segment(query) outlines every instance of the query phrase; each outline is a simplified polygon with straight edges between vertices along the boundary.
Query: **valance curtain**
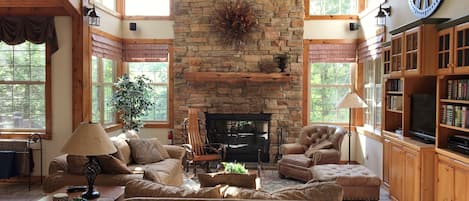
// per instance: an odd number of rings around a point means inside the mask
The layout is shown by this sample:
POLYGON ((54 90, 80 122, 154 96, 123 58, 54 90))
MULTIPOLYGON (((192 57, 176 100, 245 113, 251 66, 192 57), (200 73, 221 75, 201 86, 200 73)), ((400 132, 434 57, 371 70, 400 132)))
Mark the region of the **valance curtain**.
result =
POLYGON ((310 44, 308 51, 309 56, 308 58, 310 62, 315 63, 349 63, 356 62, 356 44, 352 43, 345 43, 343 44, 310 44))
POLYGON ((120 61, 122 57, 122 45, 121 41, 118 41, 112 40, 103 36, 95 34, 92 34, 91 38, 92 40, 92 55, 103 58, 106 58, 114 60, 120 61))
POLYGON ((58 44, 55 27, 54 18, 53 16, 0 16, 0 40, 10 45, 15 45, 20 44, 26 41, 29 41, 36 44, 47 43, 53 53, 58 50, 58 44))
POLYGON ((140 43, 124 43, 123 48, 123 60, 126 62, 167 62, 168 60, 168 52, 169 46, 165 44, 160 44, 140 43))

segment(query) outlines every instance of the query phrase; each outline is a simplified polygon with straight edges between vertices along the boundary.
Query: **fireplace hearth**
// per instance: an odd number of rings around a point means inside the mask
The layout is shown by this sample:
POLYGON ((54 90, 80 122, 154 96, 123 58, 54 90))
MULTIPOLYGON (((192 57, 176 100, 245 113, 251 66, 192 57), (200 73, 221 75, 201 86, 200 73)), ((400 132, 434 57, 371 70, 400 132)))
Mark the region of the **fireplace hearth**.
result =
POLYGON ((258 114, 223 114, 205 113, 207 134, 208 139, 212 143, 221 143, 226 145, 226 161, 249 162, 269 162, 270 132, 270 126, 271 114, 262 113, 258 114))

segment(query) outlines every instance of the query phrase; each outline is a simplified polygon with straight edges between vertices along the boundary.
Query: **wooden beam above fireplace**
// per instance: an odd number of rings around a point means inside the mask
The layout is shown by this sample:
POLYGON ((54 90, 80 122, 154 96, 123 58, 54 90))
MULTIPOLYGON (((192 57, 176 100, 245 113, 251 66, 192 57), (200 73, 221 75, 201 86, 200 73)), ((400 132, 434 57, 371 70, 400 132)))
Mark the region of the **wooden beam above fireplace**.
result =
POLYGON ((252 82, 289 82, 291 79, 289 73, 272 73, 250 72, 185 72, 184 77, 187 81, 202 82, 206 82, 210 81, 215 82, 241 82, 245 81, 252 82))

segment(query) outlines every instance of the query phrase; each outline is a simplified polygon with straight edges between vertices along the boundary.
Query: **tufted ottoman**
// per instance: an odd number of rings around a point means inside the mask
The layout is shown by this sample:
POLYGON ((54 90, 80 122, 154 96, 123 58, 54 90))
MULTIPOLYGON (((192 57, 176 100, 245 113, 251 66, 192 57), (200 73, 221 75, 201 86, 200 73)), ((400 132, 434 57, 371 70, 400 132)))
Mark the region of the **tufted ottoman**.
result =
POLYGON ((326 165, 318 165, 311 167, 311 171, 313 179, 313 181, 328 181, 335 180, 335 182, 343 187, 344 193, 344 200, 379 200, 379 195, 381 179, 365 167, 360 165, 344 165, 328 164, 326 165))

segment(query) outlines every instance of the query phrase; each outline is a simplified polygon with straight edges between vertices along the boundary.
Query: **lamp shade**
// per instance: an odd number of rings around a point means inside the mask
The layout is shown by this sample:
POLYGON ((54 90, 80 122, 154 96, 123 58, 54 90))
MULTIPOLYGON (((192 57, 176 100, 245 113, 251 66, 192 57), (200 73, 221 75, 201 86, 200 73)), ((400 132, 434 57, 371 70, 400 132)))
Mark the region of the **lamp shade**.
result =
POLYGON ((110 139, 108 135, 100 124, 96 123, 82 123, 73 133, 65 145, 62 149, 62 152, 73 155, 90 156, 104 155, 113 153, 117 151, 117 150, 110 139))
POLYGON ((351 92, 349 93, 343 97, 343 98, 336 106, 336 108, 364 108, 368 107, 366 103, 354 92, 351 92))

